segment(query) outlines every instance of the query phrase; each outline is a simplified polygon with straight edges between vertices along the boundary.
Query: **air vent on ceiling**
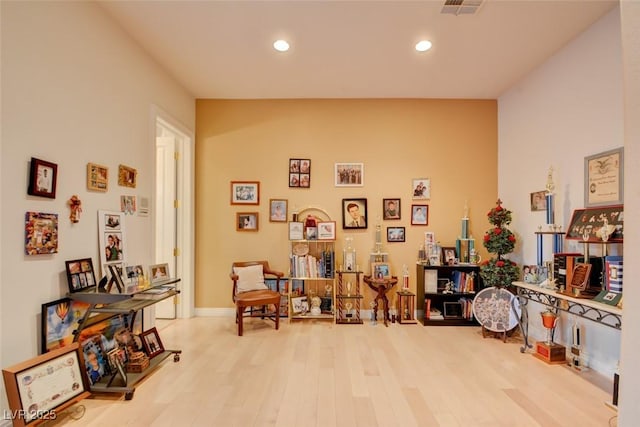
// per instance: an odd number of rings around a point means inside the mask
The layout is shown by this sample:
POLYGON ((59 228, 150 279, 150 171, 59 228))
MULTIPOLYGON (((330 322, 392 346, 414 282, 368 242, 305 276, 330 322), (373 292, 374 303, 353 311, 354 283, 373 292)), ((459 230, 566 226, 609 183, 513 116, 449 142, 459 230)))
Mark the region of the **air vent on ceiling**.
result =
POLYGON ((483 0, 446 0, 440 13, 447 14, 452 14, 456 15, 465 14, 474 14, 482 4, 483 0))

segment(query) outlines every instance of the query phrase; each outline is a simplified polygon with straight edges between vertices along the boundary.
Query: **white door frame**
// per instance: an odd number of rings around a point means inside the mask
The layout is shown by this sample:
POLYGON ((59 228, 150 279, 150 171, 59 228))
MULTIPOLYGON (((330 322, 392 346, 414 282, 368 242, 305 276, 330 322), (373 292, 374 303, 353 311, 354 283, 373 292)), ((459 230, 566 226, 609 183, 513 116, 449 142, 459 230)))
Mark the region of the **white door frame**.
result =
MULTIPOLYGON (((151 128, 150 137, 154 154, 156 145, 156 126, 159 121, 178 136, 176 140, 176 150, 179 154, 176 167, 177 186, 176 191, 176 197, 179 202, 179 207, 177 211, 176 232, 176 243, 180 253, 176 258, 176 277, 181 278, 180 286, 181 292, 179 296, 176 313, 178 318, 188 318, 194 316, 194 225, 195 221, 194 214, 194 164, 195 140, 194 133, 157 106, 153 105, 151 109, 151 128)), ((152 203, 152 209, 157 209, 155 197, 152 203)), ((154 223, 152 227, 155 231, 155 215, 152 215, 154 223)), ((155 232, 152 240, 155 247, 155 232)), ((154 189, 156 184, 154 175, 154 189)))

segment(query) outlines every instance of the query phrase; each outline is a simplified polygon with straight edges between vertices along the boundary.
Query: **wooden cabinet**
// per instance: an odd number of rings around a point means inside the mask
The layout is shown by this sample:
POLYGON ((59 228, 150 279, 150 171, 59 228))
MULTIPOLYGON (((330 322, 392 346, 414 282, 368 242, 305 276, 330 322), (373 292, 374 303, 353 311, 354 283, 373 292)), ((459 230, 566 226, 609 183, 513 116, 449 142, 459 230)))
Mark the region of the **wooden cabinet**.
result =
MULTIPOLYGON (((75 333, 74 341, 78 341, 82 330, 119 315, 126 314, 131 315, 129 330, 134 323, 136 317, 144 309, 166 299, 173 297, 179 293, 175 286, 181 279, 169 279, 155 283, 149 287, 128 289, 126 293, 110 293, 93 291, 89 292, 77 292, 68 294, 69 298, 90 304, 85 316, 80 320, 78 329, 75 333)), ((124 378, 116 372, 105 376, 89 387, 92 392, 105 392, 124 393, 127 400, 131 399, 135 390, 135 385, 155 370, 159 364, 170 356, 174 356, 174 362, 179 361, 181 350, 162 350, 149 359, 149 366, 141 372, 127 372, 124 378)))
POLYGON ((333 300, 334 290, 335 262, 335 240, 291 240, 290 244, 289 299, 289 319, 294 320, 317 319, 334 319, 334 311, 335 301, 333 300))
POLYGON ((480 268, 474 264, 464 264, 440 266, 417 264, 417 302, 418 314, 423 320, 424 325, 444 326, 459 325, 478 325, 473 316, 472 303, 476 293, 483 288, 482 280, 479 274, 480 268))

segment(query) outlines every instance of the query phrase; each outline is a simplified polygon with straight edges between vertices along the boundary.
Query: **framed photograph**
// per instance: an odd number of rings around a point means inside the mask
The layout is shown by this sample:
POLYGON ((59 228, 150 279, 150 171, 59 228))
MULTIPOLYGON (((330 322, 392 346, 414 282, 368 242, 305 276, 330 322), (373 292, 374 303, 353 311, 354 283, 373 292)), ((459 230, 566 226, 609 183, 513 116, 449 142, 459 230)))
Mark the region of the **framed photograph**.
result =
POLYGON ((125 385, 127 383, 127 374, 124 365, 126 361, 123 361, 121 357, 122 354, 126 354, 124 349, 114 349, 107 355, 109 363, 111 374, 118 374, 122 379, 125 385))
POLYGON ((530 201, 531 211, 546 211, 547 207, 546 192, 547 191, 544 190, 530 193, 530 201))
POLYGON ((445 265, 451 265, 455 264, 456 256, 456 248, 454 247, 442 247, 442 258, 445 265))
POLYGON ((589 207, 607 205, 622 204, 624 200, 623 193, 623 183, 624 179, 623 170, 623 157, 624 149, 621 147, 616 149, 611 150, 594 155, 585 157, 585 162, 584 166, 585 176, 584 201, 585 207, 589 207))
MULTIPOLYGON (((123 265, 126 261, 126 237, 124 223, 125 214, 122 212, 99 210, 98 215, 99 243, 101 249, 100 254, 100 265, 103 266, 113 263, 123 265)), ((103 277, 107 272, 103 269, 103 277)))
POLYGON ((259 212, 236 212, 236 231, 258 231, 259 227, 258 220, 259 212))
POLYGON ((123 264, 107 264, 105 269, 109 272, 107 275, 108 279, 105 290, 107 293, 111 292, 112 287, 115 283, 117 289, 119 293, 123 293, 126 287, 125 282, 123 276, 124 273, 123 264))
POLYGON ((619 243, 623 242, 624 214, 624 205, 610 206, 594 207, 574 210, 565 238, 569 240, 576 240, 585 241, 593 243, 602 242, 602 231, 605 219, 607 220, 609 230, 611 232, 607 241, 619 243))
POLYGON ((428 225, 428 213, 429 205, 412 205, 411 220, 411 225, 428 225))
POLYGON ((304 238, 304 225, 302 222, 292 221, 293 222, 289 222, 289 240, 303 240, 304 238))
POLYGON ((305 231, 306 239, 309 240, 317 240, 317 237, 318 231, 317 227, 305 227, 305 231))
POLYGON ((430 195, 431 187, 429 178, 418 178, 412 180, 412 189, 413 199, 430 199, 430 195))
POLYGON ((31 157, 28 193, 30 195, 51 198, 55 198, 56 194, 57 174, 57 165, 53 163, 31 157))
POLYGON ((359 199, 342 199, 342 215, 343 229, 367 229, 367 198, 361 198, 359 199))
POLYGON ((463 318, 463 308, 461 302, 449 302, 445 301, 443 305, 443 315, 444 319, 459 319, 463 318))
POLYGON ((108 189, 108 167, 92 163, 87 163, 87 189, 93 191, 106 192, 108 189))
POLYGON ((150 359, 164 352, 164 348, 160 339, 157 329, 154 327, 142 333, 141 336, 142 342, 146 353, 147 353, 150 359))
POLYGON ((170 275, 169 274, 169 267, 168 263, 159 264, 151 265, 149 268, 150 277, 151 283, 153 283, 169 279, 170 275))
POLYGON ((373 278, 378 279, 386 279, 391 277, 390 271, 390 267, 389 263, 379 262, 375 262, 371 264, 371 273, 373 278))
POLYGON ((336 221, 326 221, 324 222, 318 222, 317 226, 318 230, 318 240, 335 240, 336 236, 336 221))
POLYGON ((401 200, 398 198, 390 199, 392 198, 383 198, 383 220, 401 220, 401 200))
POLYGON ((72 260, 65 261, 69 292, 72 293, 85 290, 96 285, 96 280, 93 266, 91 258, 86 258, 82 259, 72 260))
POLYGON ((45 353, 71 344, 74 338, 73 334, 86 314, 90 304, 78 301, 66 297, 48 303, 42 304, 41 311, 41 353, 45 353))
POLYGON ((335 163, 335 187, 360 187, 364 185, 364 163, 335 163))
POLYGON ((387 227, 387 242, 405 242, 405 227, 387 227))
POLYGON ((86 372, 90 382, 93 385, 100 381, 103 377, 111 372, 109 366, 105 351, 102 345, 102 340, 100 335, 95 335, 81 342, 84 356, 86 372))
POLYGON ((231 205, 259 205, 260 182, 255 181, 231 181, 231 205))
POLYGON ((128 214, 133 215, 136 211, 136 196, 125 195, 121 195, 121 210, 125 215, 128 214))
POLYGON ((269 203, 270 207, 270 211, 269 222, 286 222, 288 213, 287 208, 288 203, 286 199, 270 199, 269 203))
POLYGON ((289 159, 289 187, 310 188, 310 181, 311 159, 289 159))
POLYGON ((118 170, 118 185, 132 188, 136 188, 137 180, 137 170, 134 168, 120 164, 118 170))
POLYGON ((25 426, 37 420, 57 418, 59 412, 90 395, 88 382, 84 373, 84 362, 78 342, 66 346, 25 361, 2 370, 8 403, 11 413, 17 415, 13 422, 13 426, 25 426), (58 396, 54 400, 51 396, 58 396))
POLYGON ((58 215, 52 213, 30 212, 26 212, 25 217, 25 251, 26 255, 31 255, 52 254, 58 252, 58 215))
POLYGON ((291 296, 291 306, 293 314, 301 314, 306 313, 309 309, 308 299, 306 295, 301 295, 299 296, 291 296))
POLYGON ((135 322, 132 327, 133 313, 122 314, 115 315, 106 319, 97 321, 96 323, 90 322, 91 324, 80 331, 77 341, 82 343, 90 339, 95 336, 99 336, 101 345, 105 355, 110 351, 118 346, 116 338, 118 331, 125 329, 130 329, 134 331, 142 331, 142 316, 135 316, 135 322))
POLYGON ((131 282, 136 282, 140 279, 144 277, 144 270, 142 266, 143 265, 130 265, 125 267, 125 271, 127 279, 131 282))

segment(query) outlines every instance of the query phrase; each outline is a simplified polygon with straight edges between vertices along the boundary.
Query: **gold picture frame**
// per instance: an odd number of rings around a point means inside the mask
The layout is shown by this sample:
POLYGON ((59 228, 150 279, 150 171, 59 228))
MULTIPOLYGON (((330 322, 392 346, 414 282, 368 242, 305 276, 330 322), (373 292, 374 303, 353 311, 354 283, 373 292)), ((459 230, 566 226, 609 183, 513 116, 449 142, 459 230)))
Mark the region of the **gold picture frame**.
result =
POLYGON ((108 191, 108 167, 101 165, 93 163, 87 163, 87 189, 93 191, 105 192, 108 191))
POLYGON ((137 170, 134 168, 120 164, 118 171, 118 185, 132 188, 136 188, 137 174, 137 170))

